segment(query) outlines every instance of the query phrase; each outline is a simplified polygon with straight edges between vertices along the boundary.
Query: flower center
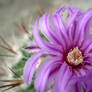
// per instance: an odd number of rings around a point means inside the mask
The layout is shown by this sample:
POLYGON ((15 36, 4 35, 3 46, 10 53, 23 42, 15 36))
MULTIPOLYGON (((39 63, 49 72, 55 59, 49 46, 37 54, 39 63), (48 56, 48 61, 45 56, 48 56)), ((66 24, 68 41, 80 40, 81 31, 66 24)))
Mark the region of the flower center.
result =
POLYGON ((77 46, 76 48, 75 48, 71 51, 68 53, 67 58, 67 62, 71 65, 77 66, 78 65, 82 63, 83 61, 83 57, 81 52, 78 48, 77 46))

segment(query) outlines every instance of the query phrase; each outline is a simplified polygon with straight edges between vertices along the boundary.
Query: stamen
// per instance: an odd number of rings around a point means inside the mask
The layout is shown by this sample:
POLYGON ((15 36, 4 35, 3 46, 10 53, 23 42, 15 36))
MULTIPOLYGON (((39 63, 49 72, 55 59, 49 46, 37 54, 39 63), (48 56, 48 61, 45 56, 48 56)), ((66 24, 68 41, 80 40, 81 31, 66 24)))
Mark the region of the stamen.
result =
POLYGON ((78 48, 77 46, 76 48, 75 48, 71 51, 68 53, 67 58, 67 62, 72 65, 76 66, 82 63, 83 61, 83 57, 81 52, 78 48))

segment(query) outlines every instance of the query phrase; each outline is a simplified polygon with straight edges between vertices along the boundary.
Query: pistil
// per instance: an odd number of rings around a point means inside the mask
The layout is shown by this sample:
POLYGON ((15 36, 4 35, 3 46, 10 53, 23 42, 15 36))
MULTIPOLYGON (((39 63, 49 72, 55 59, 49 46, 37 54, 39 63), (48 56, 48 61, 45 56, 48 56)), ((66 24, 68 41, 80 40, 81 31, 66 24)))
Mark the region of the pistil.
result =
POLYGON ((78 65, 82 63, 83 61, 83 57, 81 52, 78 48, 77 46, 76 48, 75 48, 71 51, 68 53, 67 58, 67 62, 71 65, 77 66, 78 65))

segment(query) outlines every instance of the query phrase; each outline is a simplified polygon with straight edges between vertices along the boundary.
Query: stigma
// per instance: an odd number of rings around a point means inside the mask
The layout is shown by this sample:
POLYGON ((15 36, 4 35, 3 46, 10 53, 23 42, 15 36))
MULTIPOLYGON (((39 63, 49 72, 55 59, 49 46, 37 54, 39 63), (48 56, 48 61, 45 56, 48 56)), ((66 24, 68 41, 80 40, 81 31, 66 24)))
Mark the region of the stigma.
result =
POLYGON ((71 65, 77 66, 78 65, 82 63, 83 62, 83 58, 82 53, 78 48, 77 46, 76 48, 75 48, 67 54, 67 62, 71 65))

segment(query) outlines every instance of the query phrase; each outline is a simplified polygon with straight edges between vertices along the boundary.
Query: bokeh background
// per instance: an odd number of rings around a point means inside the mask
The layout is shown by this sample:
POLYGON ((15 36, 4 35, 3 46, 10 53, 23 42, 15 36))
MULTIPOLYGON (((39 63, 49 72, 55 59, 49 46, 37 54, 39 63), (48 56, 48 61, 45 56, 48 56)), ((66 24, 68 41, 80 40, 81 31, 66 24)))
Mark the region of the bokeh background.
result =
MULTIPOLYGON (((8 83, 2 83, 1 80, 14 79, 15 79, 13 72, 8 68, 14 68, 15 70, 19 68, 19 71, 22 71, 23 65, 26 60, 32 55, 26 52, 22 49, 30 43, 30 40, 32 35, 32 31, 34 23, 35 19, 36 21, 37 16, 40 16, 40 13, 39 13, 36 0, 0 0, 0 85, 4 85, 8 83), (22 31, 20 31, 20 29, 17 25, 21 24, 23 23, 25 25, 26 29, 30 34, 30 36, 29 38, 29 34, 26 33, 22 31), (10 48, 16 52, 9 51, 9 49, 10 48), (7 44, 11 46, 9 47, 7 51, 7 47, 7 44), (5 47, 3 47, 4 45, 5 47), (22 63, 19 63, 20 62, 22 63)), ((52 13, 57 9, 64 6, 75 6, 79 8, 80 10, 85 11, 90 8, 92 8, 92 0, 38 0, 39 3, 42 11, 43 11, 43 13, 50 11, 52 13)), ((33 86, 27 88, 26 84, 23 84, 23 85, 17 88, 12 89, 7 91, 12 92, 35 92, 33 88, 33 86), (30 91, 31 89, 32 87, 32 91, 30 91)), ((22 77, 22 72, 20 72, 16 71, 19 73, 20 77, 22 77)), ((1 87, 0 92, 3 90, 1 87)))

